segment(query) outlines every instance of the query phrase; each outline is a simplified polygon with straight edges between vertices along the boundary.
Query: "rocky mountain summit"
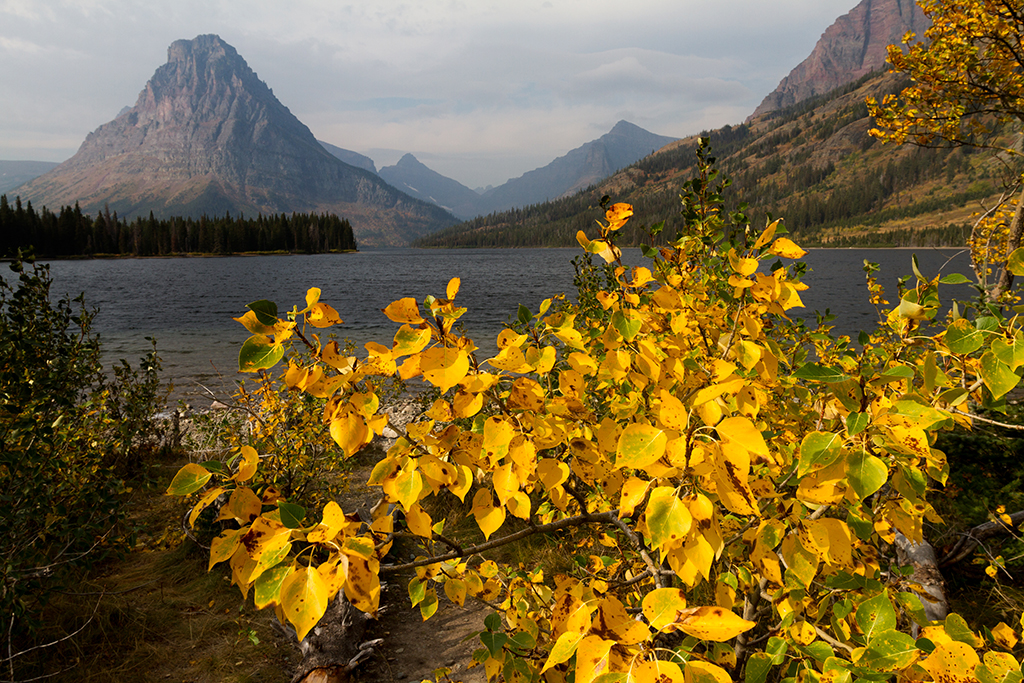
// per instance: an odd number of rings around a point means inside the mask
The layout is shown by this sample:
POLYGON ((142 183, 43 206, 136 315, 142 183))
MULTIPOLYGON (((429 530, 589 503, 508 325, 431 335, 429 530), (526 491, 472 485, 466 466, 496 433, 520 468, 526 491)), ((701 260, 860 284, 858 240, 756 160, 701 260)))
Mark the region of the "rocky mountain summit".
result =
POLYGON ((158 68, 131 109, 89 134, 76 155, 56 168, 14 191, 24 199, 54 209, 77 202, 89 213, 107 207, 124 217, 153 214, 160 216, 233 213, 332 212, 351 220, 359 245, 388 244, 397 245, 455 222, 455 218, 439 207, 410 197, 391 187, 368 169, 354 167, 329 153, 248 66, 236 50, 215 35, 203 35, 191 40, 177 40, 168 49, 168 63, 158 68))
POLYGON ((909 30, 921 36, 931 23, 913 0, 862 0, 853 10, 837 19, 824 33, 809 56, 792 70, 755 110, 751 118, 781 109, 814 96, 822 95, 857 79, 874 70, 882 69, 886 63, 888 44, 902 44, 903 37, 909 30))

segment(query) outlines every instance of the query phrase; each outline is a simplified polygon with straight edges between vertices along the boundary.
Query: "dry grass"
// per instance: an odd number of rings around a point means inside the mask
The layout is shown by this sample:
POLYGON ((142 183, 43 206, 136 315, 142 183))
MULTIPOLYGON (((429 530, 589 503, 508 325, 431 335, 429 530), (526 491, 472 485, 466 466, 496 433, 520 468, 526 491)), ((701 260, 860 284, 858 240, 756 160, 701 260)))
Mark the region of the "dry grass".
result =
MULTIPOLYGON (((243 606, 238 590, 230 585, 222 567, 206 572, 207 552, 184 538, 176 524, 181 517, 180 501, 162 495, 163 481, 135 493, 133 519, 139 527, 137 548, 121 560, 107 563, 81 582, 77 593, 52 595, 43 616, 46 625, 39 637, 41 643, 60 639, 82 628, 75 637, 17 659, 16 681, 45 675, 49 681, 106 681, 215 683, 260 681, 268 683, 290 681, 290 669, 299 654, 292 644, 272 627, 273 612, 255 610, 250 599, 243 606)), ((178 466, 165 465, 172 472, 178 466)))

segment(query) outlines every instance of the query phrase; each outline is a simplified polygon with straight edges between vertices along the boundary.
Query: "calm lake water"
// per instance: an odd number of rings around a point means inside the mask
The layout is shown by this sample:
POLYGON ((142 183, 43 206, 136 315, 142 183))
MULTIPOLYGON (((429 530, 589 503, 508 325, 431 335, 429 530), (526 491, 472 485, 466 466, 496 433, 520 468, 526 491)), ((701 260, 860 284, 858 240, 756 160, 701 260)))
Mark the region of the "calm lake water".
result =
MULTIPOLYGON (((155 337, 167 377, 175 383, 174 399, 194 395, 200 384, 224 393, 242 376, 236 372, 238 349, 249 333, 231 318, 244 314, 247 303, 261 298, 275 301, 281 311, 304 306, 305 291, 314 285, 323 289, 321 300, 334 306, 344 321, 337 333, 360 344, 373 340, 389 346, 396 327, 380 310, 396 299, 410 295, 420 301, 429 294, 443 298, 448 279, 458 276, 462 282, 457 301, 469 310, 463 318, 467 331, 484 350, 522 303, 535 313, 541 300, 558 293, 572 294, 573 261, 580 249, 543 249, 418 250, 412 249, 367 250, 353 254, 167 259, 52 261, 53 294, 85 294, 88 306, 100 308, 94 328, 100 334, 108 362, 124 357, 134 363, 148 348, 145 336, 155 337)), ((924 274, 960 272, 970 274, 968 256, 961 250, 819 250, 807 254, 809 291, 801 293, 808 317, 827 308, 839 315, 838 329, 851 333, 871 327, 876 315, 867 298, 862 267, 865 258, 882 265, 881 281, 893 295, 898 277, 911 273, 911 255, 916 252, 924 274)), ((633 266, 645 263, 639 250, 626 250, 625 261, 633 266)), ((969 288, 952 289, 958 297, 969 298, 969 288)))

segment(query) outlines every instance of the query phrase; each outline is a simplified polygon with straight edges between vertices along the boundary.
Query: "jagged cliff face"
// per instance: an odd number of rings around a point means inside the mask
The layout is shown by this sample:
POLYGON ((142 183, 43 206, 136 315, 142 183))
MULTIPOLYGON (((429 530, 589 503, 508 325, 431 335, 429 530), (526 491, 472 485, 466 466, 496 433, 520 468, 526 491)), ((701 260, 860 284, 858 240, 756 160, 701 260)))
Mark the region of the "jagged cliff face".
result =
POLYGON ((781 81, 777 89, 767 96, 753 113, 753 117, 786 107, 811 97, 823 94, 857 79, 873 70, 882 68, 886 63, 888 44, 902 44, 903 37, 909 30, 921 36, 931 23, 913 0, 862 0, 852 11, 836 20, 824 33, 809 56, 781 81))
POLYGON ((232 47, 215 35, 173 42, 168 51, 168 62, 157 70, 141 93, 134 107, 90 134, 74 157, 47 174, 17 189, 21 197, 55 209, 78 201, 86 212, 108 206, 124 217, 152 212, 158 216, 236 213, 329 211, 350 219, 360 245, 401 244, 456 221, 437 207, 411 198, 393 189, 371 172, 345 164, 327 152, 308 129, 273 94, 232 47))

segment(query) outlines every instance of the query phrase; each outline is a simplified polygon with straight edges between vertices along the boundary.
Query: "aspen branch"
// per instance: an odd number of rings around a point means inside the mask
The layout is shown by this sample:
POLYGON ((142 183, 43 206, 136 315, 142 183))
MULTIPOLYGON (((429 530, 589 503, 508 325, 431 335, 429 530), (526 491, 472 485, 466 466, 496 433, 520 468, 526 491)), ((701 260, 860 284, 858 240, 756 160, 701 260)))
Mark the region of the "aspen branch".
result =
MULTIPOLYGON (((566 518, 538 526, 531 526, 514 533, 442 555, 398 565, 382 566, 379 574, 395 573, 423 566, 427 566, 476 554, 515 542, 539 533, 546 533, 589 524, 609 524, 626 526, 618 519, 616 509, 608 512, 589 514, 584 514, 566 518)), ((636 538, 635 534, 631 534, 632 538, 636 538)))

